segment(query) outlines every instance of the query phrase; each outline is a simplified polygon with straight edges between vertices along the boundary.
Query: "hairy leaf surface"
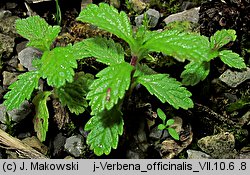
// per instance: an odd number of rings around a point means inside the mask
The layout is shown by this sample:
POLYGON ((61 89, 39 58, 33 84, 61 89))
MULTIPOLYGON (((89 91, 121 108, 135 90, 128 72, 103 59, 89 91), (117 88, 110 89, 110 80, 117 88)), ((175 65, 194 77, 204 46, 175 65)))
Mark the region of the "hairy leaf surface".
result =
POLYGON ((229 30, 224 29, 222 30, 217 31, 214 35, 210 37, 210 44, 212 49, 218 49, 229 43, 231 41, 235 41, 236 37, 236 33, 235 30, 233 30, 229 29, 229 30))
POLYGON ((29 40, 29 43, 26 45, 29 46, 35 47, 43 51, 50 50, 50 47, 52 43, 60 32, 60 27, 58 26, 49 26, 47 22, 42 18, 38 16, 33 16, 25 19, 20 19, 16 20, 16 28, 18 33, 25 38, 29 40))
POLYGON ((180 61, 184 61, 186 59, 192 61, 204 61, 209 59, 209 55, 210 45, 207 37, 203 36, 185 33, 180 33, 179 31, 173 30, 166 30, 162 32, 153 32, 149 35, 148 36, 144 43, 143 48, 149 50, 149 52, 161 52, 168 55, 175 57, 176 59, 180 61))
POLYGON ((239 54, 233 52, 230 50, 224 50, 219 52, 219 56, 222 61, 230 67, 239 68, 237 69, 246 68, 246 64, 244 63, 244 59, 238 55, 239 54))
POLYGON ((85 130, 88 131, 90 130, 90 134, 89 132, 87 139, 87 144, 90 145, 90 149, 94 150, 94 153, 99 156, 103 154, 107 155, 111 152, 111 148, 116 149, 118 144, 119 136, 120 135, 122 135, 123 131, 123 127, 124 123, 122 117, 122 113, 119 111, 114 107, 110 111, 106 111, 106 110, 98 114, 97 114, 90 119, 85 126, 85 130))
POLYGON ((209 73, 210 69, 210 65, 209 62, 191 62, 185 66, 185 70, 182 72, 181 76, 182 80, 182 84, 186 85, 190 85, 193 86, 202 81, 206 78, 209 73))
POLYGON ((106 68, 99 72, 99 73, 95 76, 99 78, 95 80, 94 81, 90 87, 90 91, 87 96, 87 99, 90 100, 90 103, 92 111, 91 113, 92 115, 97 114, 104 110, 105 109, 110 110, 116 103, 117 105, 118 100, 123 98, 126 90, 129 88, 131 76, 131 72, 133 68, 130 64, 129 64, 125 62, 116 65, 112 65, 106 68))
POLYGON ((72 83, 66 83, 66 85, 56 89, 56 94, 57 94, 62 105, 64 106, 68 105, 67 106, 72 114, 73 113, 77 114, 83 113, 88 106, 88 104, 86 100, 86 96, 89 90, 89 87, 93 81, 94 77, 90 74, 84 74, 83 72, 79 72, 81 73, 76 74, 75 79, 72 83))
POLYGON ((119 43, 115 43, 112 39, 98 38, 92 38, 88 39, 85 39, 84 42, 84 48, 90 55, 94 57, 100 62, 108 65, 117 64, 124 62, 124 51, 122 47, 119 43))
POLYGON ((100 3, 99 6, 92 4, 88 5, 84 10, 82 10, 77 20, 79 20, 83 22, 87 22, 99 27, 100 28, 112 33, 113 34, 121 38, 131 45, 133 45, 134 41, 133 37, 132 36, 132 28, 130 24, 129 19, 125 12, 121 11, 120 14, 114 7, 104 3, 100 3))
POLYGON ((53 86, 58 88, 59 87, 65 85, 66 81, 71 82, 73 81, 74 71, 73 67, 74 68, 78 67, 77 66, 77 60, 79 55, 77 54, 72 53, 72 49, 71 51, 72 46, 68 45, 70 46, 64 47, 58 47, 50 51, 45 51, 41 59, 42 65, 42 66, 39 71, 41 74, 43 78, 47 78, 48 85, 53 86))
POLYGON ((137 82, 143 84, 150 93, 150 94, 154 95, 163 103, 167 102, 175 108, 177 109, 181 108, 186 109, 193 107, 193 103, 191 99, 189 97, 192 95, 185 87, 181 87, 181 83, 177 81, 173 78, 170 78, 169 75, 165 74, 156 74, 152 75, 146 75, 142 76, 137 79, 137 82))
POLYGON ((47 99, 50 94, 51 96, 51 92, 47 91, 43 92, 41 92, 36 95, 32 101, 35 106, 36 112, 36 114, 33 120, 34 125, 34 129, 37 133, 37 136, 39 140, 43 142, 46 138, 46 134, 48 130, 48 124, 49 114, 47 106, 47 99))
POLYGON ((18 76, 18 80, 9 86, 10 91, 6 93, 4 97, 6 99, 4 102, 5 107, 6 105, 7 110, 11 110, 17 108, 19 108, 22 103, 26 100, 29 100, 34 89, 36 89, 38 86, 38 82, 40 77, 37 71, 30 71, 32 72, 27 72, 18 76))

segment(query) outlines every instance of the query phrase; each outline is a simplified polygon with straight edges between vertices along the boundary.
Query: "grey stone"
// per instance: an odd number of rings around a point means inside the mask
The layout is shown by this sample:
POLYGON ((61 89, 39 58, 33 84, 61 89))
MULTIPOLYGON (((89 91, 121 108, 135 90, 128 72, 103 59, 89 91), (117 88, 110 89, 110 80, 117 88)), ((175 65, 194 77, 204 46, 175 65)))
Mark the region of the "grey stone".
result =
POLYGON ((6 107, 2 104, 0 104, 0 123, 5 123, 6 121, 6 116, 7 112, 6 107))
POLYGON ((65 143, 64 147, 67 152, 75 157, 80 157, 84 152, 85 147, 84 144, 84 137, 80 135, 74 135, 76 136, 72 136, 66 139, 66 143, 65 143))
POLYGON ((187 149, 188 159, 210 159, 211 157, 211 156, 201 151, 191 150, 189 149, 188 151, 187 149))
POLYGON ((3 129, 1 130, 6 131, 7 129, 7 125, 3 124, 0 124, 0 129, 3 129))
POLYGON ((6 64, 12 67, 12 69, 13 67, 15 71, 17 67, 18 69, 19 64, 18 66, 19 62, 18 57, 17 55, 13 56, 12 56, 10 60, 6 61, 6 64))
POLYGON ((35 59, 39 58, 40 57, 42 53, 38 50, 34 48, 30 47, 28 47, 22 50, 22 51, 18 53, 18 58, 21 64, 25 67, 30 71, 32 70, 36 70, 36 68, 32 65, 32 61, 35 59))
POLYGON ((196 7, 198 8, 194 8, 187 10, 185 10, 185 11, 170 15, 166 18, 164 20, 165 23, 168 24, 175 21, 189 21, 194 23, 198 23, 199 17, 199 13, 200 7, 196 7))
POLYGON ((132 8, 136 13, 140 13, 141 12, 146 8, 147 4, 144 2, 142 1, 144 0, 129 0, 129 4, 130 3, 132 8))
POLYGON ((219 77, 219 81, 220 80, 225 83, 229 86, 234 88, 235 87, 236 87, 245 81, 249 79, 250 79, 250 68, 247 67, 245 71, 232 71, 229 69, 228 69, 219 77))
MULTIPOLYGON (((160 13, 156 10, 154 9, 150 9, 146 11, 145 14, 148 20, 148 27, 150 27, 154 28, 157 24, 159 20, 160 17, 160 13)), ((136 26, 141 26, 142 24, 142 22, 144 18, 144 14, 137 16, 135 19, 136 26)))
POLYGON ((21 121, 27 117, 30 113, 31 111, 30 107, 30 103, 28 101, 24 101, 20 107, 19 109, 14 109, 10 111, 7 111, 8 116, 12 118, 12 122, 13 121, 17 123, 21 121))
POLYGON ((28 137, 31 137, 31 133, 29 132, 21 132, 23 133, 19 133, 17 137, 19 138, 17 139, 24 139, 28 137))
POLYGON ((20 109, 14 109, 10 111, 7 111, 5 106, 2 104, 0 104, 0 124, 1 122, 0 128, 4 130, 8 129, 7 128, 6 123, 7 119, 13 121, 17 123, 24 119, 31 111, 29 108, 30 108, 30 106, 28 102, 29 101, 25 101, 21 106, 20 109), (8 116, 9 118, 9 119, 7 118, 8 116))
POLYGON ((197 144, 199 148, 206 153, 212 156, 212 158, 217 158, 224 159, 235 158, 237 154, 236 150, 234 149, 235 147, 235 142, 234 135, 228 132, 224 132, 214 135, 205 137, 198 140, 197 144))
POLYGON ((0 19, 6 18, 11 16, 12 15, 11 11, 7 10, 0 10, 0 19))
POLYGON ((153 139, 154 140, 161 140, 162 139, 163 140, 167 138, 168 136, 169 138, 169 132, 168 134, 167 130, 159 130, 157 126, 155 127, 150 131, 149 138, 153 139))
POLYGON ((64 151, 64 146, 66 142, 67 137, 66 139, 65 135, 64 137, 62 133, 58 133, 60 134, 57 134, 53 142, 54 151, 53 152, 53 156, 57 156, 58 155, 62 152, 64 151))
POLYGON ((3 123, 7 122, 6 121, 6 115, 7 113, 9 117, 10 117, 12 121, 17 122, 17 123, 24 119, 31 111, 30 109, 30 105, 28 101, 25 101, 20 107, 19 109, 14 109, 10 111, 7 111, 5 106, 2 104, 0 104, 0 121, 3 123))
POLYGON ((24 49, 25 49, 28 42, 29 41, 23 41, 19 43, 16 45, 16 52, 18 53, 22 51, 24 49))
POLYGON ((0 59, 1 57, 5 58, 9 58, 12 53, 13 53, 13 49, 15 44, 14 40, 17 35, 18 35, 15 28, 15 20, 20 18, 16 16, 11 16, 7 15, 10 13, 7 11, 1 11, 0 16, 0 59))
POLYGON ((161 138, 163 131, 158 129, 158 127, 154 127, 150 132, 149 137, 150 138, 154 140, 159 140, 161 138))
POLYGON ((2 57, 9 58, 10 56, 13 52, 14 44, 15 46, 14 38, 7 35, 3 34, 0 33, 0 58, 2 57))
POLYGON ((8 86, 17 80, 17 78, 18 74, 16 73, 9 72, 7 71, 3 71, 2 76, 3 74, 3 86, 8 86))
POLYGON ((1 19, 0 20, 0 33, 11 36, 11 37, 15 37, 18 36, 15 26, 15 22, 17 19, 21 19, 19 17, 15 16, 8 16, 10 17, 5 17, 1 19))
POLYGON ((142 153, 140 151, 128 150, 126 154, 126 158, 129 159, 142 159, 146 157, 142 154, 144 153, 142 153))

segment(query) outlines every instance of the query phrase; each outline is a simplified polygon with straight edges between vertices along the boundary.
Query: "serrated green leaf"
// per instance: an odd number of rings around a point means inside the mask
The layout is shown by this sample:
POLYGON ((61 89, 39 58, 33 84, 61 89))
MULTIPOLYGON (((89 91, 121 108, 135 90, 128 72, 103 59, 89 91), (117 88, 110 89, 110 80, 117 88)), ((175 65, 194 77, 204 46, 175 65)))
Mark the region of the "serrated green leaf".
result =
POLYGON ((146 75, 142 76, 137 79, 137 82, 143 84, 150 93, 150 94, 154 95, 163 103, 167 102, 175 108, 178 109, 180 107, 184 109, 192 108, 193 107, 193 103, 191 99, 189 98, 192 94, 184 87, 181 87, 181 83, 177 81, 173 78, 170 78, 168 74, 156 74, 152 75, 146 75))
POLYGON ((179 140, 179 135, 176 131, 176 130, 170 127, 166 129, 168 130, 168 131, 171 136, 172 137, 176 140, 179 140))
POLYGON ((60 26, 49 26, 47 22, 42 18, 38 16, 33 16, 25 19, 20 19, 16 20, 16 28, 18 33, 25 38, 29 40, 29 43, 26 45, 29 46, 36 47, 42 51, 46 51, 50 50, 50 47, 52 43, 58 35, 60 31, 60 26))
POLYGON ((73 68, 77 68, 77 60, 79 55, 77 54, 75 55, 72 51, 72 47, 73 46, 69 45, 66 47, 58 47, 50 51, 45 51, 41 59, 41 61, 42 65, 39 71, 41 74, 43 78, 47 78, 47 81, 48 85, 52 86, 57 88, 62 86, 65 85, 66 81, 71 82, 73 81, 74 72, 73 68))
POLYGON ((186 59, 192 61, 205 61, 211 59, 209 58, 210 44, 207 37, 194 34, 182 33, 178 31, 174 30, 166 30, 162 32, 152 32, 144 43, 143 48, 149 50, 149 52, 161 52, 170 56, 172 56, 176 58, 176 59, 180 61, 184 61, 186 59))
POLYGON ((100 62, 108 65, 117 64, 124 62, 124 51, 122 47, 119 43, 115 43, 112 39, 99 38, 100 37, 96 38, 84 39, 84 49, 88 51, 89 54, 93 57, 94 57, 100 62))
POLYGON ((193 86, 197 84, 201 81, 202 81, 206 78, 210 71, 210 63, 208 62, 191 62, 185 66, 185 70, 182 72, 181 76, 182 80, 182 84, 185 85, 189 85, 193 86))
POLYGON ((37 134, 38 139, 43 142, 46 138, 46 134, 48 130, 48 124, 49 114, 47 106, 47 99, 51 93, 52 92, 46 91, 45 92, 41 92, 37 94, 34 98, 32 102, 35 106, 36 114, 33 120, 34 125, 34 129, 37 134))
POLYGON ((126 41, 129 45, 133 45, 134 44, 134 40, 132 34, 132 28, 130 24, 129 19, 125 12, 121 11, 120 14, 114 7, 104 3, 100 3, 99 6, 94 4, 89 4, 86 8, 82 10, 77 20, 79 20, 83 22, 87 22, 92 24, 113 34, 126 41))
POLYGON ((90 91, 87 95, 87 99, 91 101, 89 103, 91 106, 92 111, 91 113, 92 115, 97 114, 99 113, 105 109, 110 110, 116 103, 117 105, 118 100, 123 98, 126 90, 129 88, 131 76, 131 72, 133 68, 134 67, 124 61, 123 63, 109 66, 98 73, 98 74, 95 76, 99 78, 95 80, 94 81, 90 87, 90 91))
POLYGON ((81 41, 76 43, 72 46, 71 50, 74 55, 74 58, 79 59, 90 57, 93 56, 87 51, 88 50, 84 48, 86 47, 85 44, 85 40, 83 40, 81 41))
POLYGON ((123 131, 123 127, 124 123, 122 117, 122 113, 119 111, 114 107, 109 111, 104 111, 98 114, 97 114, 90 119, 85 126, 85 130, 88 131, 90 130, 90 134, 89 132, 87 139, 87 144, 90 145, 90 149, 94 150, 94 153, 99 156, 103 154, 109 155, 108 154, 110 153, 111 149, 111 148, 116 149, 118 145, 119 134, 120 135, 122 135, 123 131))
POLYGON ((165 123, 166 117, 165 113, 159 108, 157 110, 157 114, 161 120, 165 123))
POLYGON ((175 120, 174 122, 174 119, 169 119, 168 121, 167 119, 166 126, 170 126, 174 124, 175 120))
POLYGON ((76 113, 74 114, 79 115, 81 113, 83 113, 88 106, 88 104, 86 100, 86 96, 89 91, 89 87, 93 81, 94 77, 90 74, 85 74, 82 72, 76 74, 75 79, 72 83, 66 83, 66 85, 59 88, 55 91, 62 105, 65 106, 67 105, 71 113, 76 113))
POLYGON ((167 127, 163 124, 159 124, 158 127, 159 130, 163 130, 167 127))
POLYGON ((239 54, 233 52, 230 50, 224 50, 219 52, 219 56, 222 61, 230 67, 238 68, 239 69, 246 68, 246 64, 244 63, 244 59, 238 55, 239 54))
POLYGON ((4 100, 4 105, 6 106, 7 110, 11 110, 17 108, 19 108, 22 103, 26 100, 29 100, 34 89, 35 89, 38 87, 38 83, 40 76, 38 72, 36 71, 30 71, 32 72, 27 72, 18 76, 18 80, 9 86, 9 90, 10 89, 12 90, 8 92, 4 95, 5 102, 4 100))
POLYGON ((236 37, 236 33, 235 30, 230 29, 228 30, 225 29, 217 31, 214 35, 210 37, 210 45, 211 49, 215 49, 217 50, 227 44, 231 41, 235 41, 236 37))

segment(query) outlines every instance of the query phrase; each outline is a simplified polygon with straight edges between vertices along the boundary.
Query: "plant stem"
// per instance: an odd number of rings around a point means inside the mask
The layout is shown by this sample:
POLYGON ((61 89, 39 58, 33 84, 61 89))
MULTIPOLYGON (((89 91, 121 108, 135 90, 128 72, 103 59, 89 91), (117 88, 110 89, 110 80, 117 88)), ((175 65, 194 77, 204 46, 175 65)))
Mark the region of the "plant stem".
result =
POLYGON ((138 58, 138 57, 134 55, 133 54, 130 62, 130 65, 135 66, 136 66, 138 58))
POLYGON ((59 0, 55 0, 56 4, 56 16, 57 24, 60 25, 61 23, 61 12, 59 4, 59 1, 58 3, 59 0))

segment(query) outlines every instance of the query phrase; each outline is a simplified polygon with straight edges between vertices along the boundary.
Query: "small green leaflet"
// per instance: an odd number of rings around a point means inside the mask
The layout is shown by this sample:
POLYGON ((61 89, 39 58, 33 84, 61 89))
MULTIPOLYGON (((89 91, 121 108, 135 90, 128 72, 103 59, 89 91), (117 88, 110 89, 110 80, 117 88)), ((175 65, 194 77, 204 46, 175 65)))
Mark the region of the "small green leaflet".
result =
POLYGON ((83 22, 87 22, 92 24, 113 34, 126 41, 129 45, 133 45, 134 44, 134 40, 132 34, 132 28, 130 24, 129 19, 125 12, 121 11, 120 14, 114 7, 109 5, 105 3, 100 3, 99 6, 92 4, 88 5, 85 9, 82 10, 77 20, 79 20, 83 22))
POLYGON ((98 114, 97 114, 90 119, 85 126, 85 130, 87 131, 91 130, 88 136, 87 137, 87 144, 90 145, 90 149, 94 150, 94 153, 99 156, 103 154, 107 155, 111 152, 111 148, 116 149, 118 145, 119 135, 122 135, 123 131, 123 127, 124 123, 122 117, 122 113, 114 107, 110 111, 106 111, 106 110, 98 114))
POLYGON ((86 39, 83 41, 85 45, 84 46, 83 48, 93 57, 94 57, 100 62, 109 65, 118 64, 124 62, 124 51, 122 47, 119 43, 115 43, 112 39, 99 38, 98 36, 98 38, 94 38, 86 39))
POLYGON ((163 124, 159 124, 158 127, 159 130, 163 130, 167 127, 163 124))
POLYGON ((235 30, 230 29, 228 30, 225 29, 217 31, 214 35, 210 37, 210 47, 211 49, 215 49, 217 50, 227 44, 231 41, 235 41, 236 37, 236 33, 235 30))
POLYGON ((174 124, 175 120, 174 122, 174 119, 169 119, 168 121, 167 119, 166 126, 170 126, 174 124))
POLYGON ((48 124, 49 114, 48 109, 46 104, 47 100, 47 99, 51 94, 52 93, 48 91, 44 91, 37 94, 34 98, 32 102, 35 106, 36 112, 36 114, 33 120, 34 125, 34 129, 37 133, 37 136, 39 140, 43 142, 46 138, 46 134, 48 130, 48 124))
POLYGON ((179 140, 179 135, 174 128, 168 127, 170 128, 167 128, 168 131, 171 136, 172 137, 176 140, 179 140))
POLYGON ((219 52, 219 56, 222 61, 230 67, 238 68, 239 69, 246 68, 246 64, 244 63, 244 59, 238 55, 239 54, 233 52, 230 50, 224 50, 219 52))
POLYGON ((129 88, 131 76, 131 72, 133 68, 134 67, 124 61, 123 63, 112 65, 106 68, 99 72, 99 73, 95 76, 99 78, 95 80, 94 81, 90 87, 90 91, 87 96, 86 98, 91 101, 89 103, 91 106, 92 111, 91 114, 94 115, 99 113, 105 109, 110 110, 116 103, 117 105, 118 100, 123 98, 126 90, 129 88))
POLYGON ((182 84, 185 85, 189 85, 193 86, 197 84, 201 81, 202 81, 206 78, 209 73, 210 69, 210 63, 208 62, 191 62, 185 66, 185 70, 182 72, 181 76, 182 80, 182 84))
POLYGON ((19 108, 22 103, 26 100, 29 100, 34 89, 36 89, 38 86, 38 82, 40 77, 37 71, 30 71, 32 72, 27 72, 18 76, 18 80, 9 86, 10 91, 5 94, 4 99, 6 99, 4 102, 5 107, 6 105, 7 110, 11 110, 14 109, 19 108))
POLYGON ((162 32, 151 32, 151 33, 145 42, 142 48, 149 50, 149 52, 161 52, 170 56, 174 57, 178 60, 183 62, 186 59, 192 61, 204 61, 209 59, 208 55, 210 50, 210 44, 207 37, 203 36, 186 33, 180 33, 179 31, 173 30, 166 30, 162 32))
POLYGON ((67 105, 71 113, 75 113, 77 115, 84 112, 85 110, 88 106, 88 104, 86 100, 86 96, 89 90, 89 87, 93 81, 94 77, 90 74, 85 74, 82 72, 76 74, 75 79, 72 83, 66 83, 66 85, 59 88, 55 91, 62 105, 65 106, 67 105))
POLYGON ((73 46, 69 45, 65 47, 58 47, 50 51, 45 51, 41 59, 42 66, 41 67, 39 71, 41 74, 43 78, 47 78, 47 82, 49 86, 57 87, 57 88, 62 86, 65 85, 66 81, 71 82, 73 81, 74 72, 73 68, 77 68, 77 63, 78 55, 74 55, 74 53, 72 53, 72 47, 73 46))
POLYGON ((174 79, 175 78, 170 78, 168 74, 156 74, 152 75, 146 75, 139 77, 138 76, 137 82, 143 84, 150 93, 150 94, 154 95, 163 103, 167 102, 175 108, 178 109, 180 107, 184 109, 192 108, 193 107, 193 103, 191 99, 189 97, 192 95, 185 87, 181 87, 182 84, 174 79))
POLYGON ((25 38, 29 40, 29 43, 26 45, 29 46, 36 47, 42 51, 46 51, 50 50, 50 47, 52 43, 58 35, 60 31, 60 27, 58 26, 49 26, 47 22, 42 18, 38 16, 34 16, 24 19, 20 19, 16 20, 16 28, 18 33, 25 38))
POLYGON ((159 108, 157 110, 157 114, 162 121, 165 122, 166 118, 166 116, 164 112, 159 108))

